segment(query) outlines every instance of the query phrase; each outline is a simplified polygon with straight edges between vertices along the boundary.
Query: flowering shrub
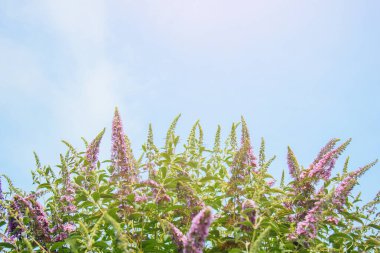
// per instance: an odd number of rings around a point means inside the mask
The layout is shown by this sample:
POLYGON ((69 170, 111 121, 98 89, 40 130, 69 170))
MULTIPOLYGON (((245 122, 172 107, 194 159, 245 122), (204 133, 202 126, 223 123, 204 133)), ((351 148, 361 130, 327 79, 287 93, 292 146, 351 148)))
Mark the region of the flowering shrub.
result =
POLYGON ((49 166, 42 166, 36 155, 36 169, 32 174, 36 190, 28 193, 16 188, 7 176, 2 175, 1 179, 9 184, 0 193, 0 220, 1 236, 0 249, 4 252, 181 252, 185 253, 216 252, 378 252, 380 244, 380 214, 377 208, 380 201, 380 193, 369 203, 361 207, 356 204, 361 199, 350 194, 362 174, 375 165, 376 161, 350 172, 347 158, 342 170, 332 177, 335 164, 351 140, 339 144, 339 139, 331 139, 308 167, 299 165, 293 151, 288 147, 287 163, 291 181, 286 183, 284 173, 278 183, 267 171, 275 157, 267 159, 263 139, 258 153, 254 153, 246 123, 243 118, 239 124, 233 124, 225 145, 221 144, 221 128, 217 129, 214 146, 211 150, 203 145, 203 132, 199 122, 195 123, 181 152, 175 130, 179 117, 175 118, 167 133, 164 148, 158 149, 154 144, 152 130, 149 126, 148 139, 142 147, 144 153, 138 158, 134 157, 128 137, 124 134, 121 119, 116 108, 112 126, 112 145, 111 160, 98 161, 99 146, 104 134, 104 130, 90 143, 85 142, 86 152, 79 152, 66 142, 68 152, 61 156, 57 171, 49 166), (237 142, 237 129, 241 129, 241 142, 237 142))

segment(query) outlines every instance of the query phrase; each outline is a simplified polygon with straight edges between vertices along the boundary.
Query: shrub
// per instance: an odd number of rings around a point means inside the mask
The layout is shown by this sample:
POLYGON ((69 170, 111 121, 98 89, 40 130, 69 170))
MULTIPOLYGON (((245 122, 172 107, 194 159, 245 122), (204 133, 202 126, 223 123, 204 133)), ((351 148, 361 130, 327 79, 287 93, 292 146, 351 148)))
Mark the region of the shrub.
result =
POLYGON ((285 183, 284 174, 278 184, 267 171, 275 157, 266 159, 264 139, 257 156, 254 152, 246 123, 243 118, 239 124, 233 124, 225 145, 221 144, 221 130, 218 126, 213 149, 208 149, 203 144, 203 132, 199 121, 195 123, 181 152, 175 129, 179 117, 175 118, 167 133, 164 147, 158 150, 153 141, 153 133, 150 125, 147 142, 142 146, 143 154, 138 158, 134 157, 128 137, 124 134, 121 119, 116 108, 112 128, 112 146, 111 159, 103 162, 98 161, 99 146, 104 135, 105 129, 90 143, 85 142, 86 150, 80 153, 65 141, 69 151, 61 156, 58 170, 41 165, 36 154, 36 169, 32 173, 36 190, 28 193, 16 188, 7 176, 2 176, 8 183, 7 191, 0 191, 0 223, 2 231, 0 247, 3 252, 182 252, 186 253, 209 252, 377 252, 380 242, 379 234, 380 226, 378 206, 380 199, 380 192, 374 200, 361 207, 356 204, 361 199, 350 194, 362 174, 375 165, 376 161, 353 171, 348 171, 348 157, 342 170, 332 177, 332 171, 338 158, 349 144, 350 140, 338 145, 339 139, 331 139, 307 168, 299 165, 293 152, 289 147, 287 160, 291 181, 285 183), (235 133, 241 128, 241 140, 239 144, 235 133))

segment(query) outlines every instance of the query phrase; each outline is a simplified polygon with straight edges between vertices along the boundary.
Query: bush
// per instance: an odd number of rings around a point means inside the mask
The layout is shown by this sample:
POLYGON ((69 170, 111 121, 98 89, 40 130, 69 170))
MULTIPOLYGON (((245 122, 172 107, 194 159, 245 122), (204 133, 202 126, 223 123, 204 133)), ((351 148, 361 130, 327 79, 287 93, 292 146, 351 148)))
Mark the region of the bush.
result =
POLYGON ((66 142, 68 149, 66 154, 60 156, 59 173, 49 166, 42 166, 36 154, 36 169, 32 174, 36 190, 28 193, 16 188, 7 176, 2 176, 8 183, 7 191, 0 191, 0 222, 2 233, 0 247, 3 252, 233 252, 378 252, 380 223, 378 207, 380 199, 380 192, 374 200, 360 208, 356 203, 360 201, 359 196, 354 198, 350 193, 361 175, 374 165, 377 161, 349 172, 347 159, 341 172, 331 176, 335 163, 351 140, 338 145, 339 139, 331 139, 307 168, 299 165, 292 150, 288 148, 288 165, 291 181, 286 183, 283 176, 278 184, 267 171, 275 157, 266 159, 264 139, 257 156, 253 151, 247 126, 243 118, 239 124, 233 124, 225 145, 221 145, 220 126, 216 132, 214 148, 208 150, 203 144, 203 131, 198 121, 194 124, 182 152, 178 152, 179 138, 174 132, 179 117, 175 118, 167 133, 165 146, 159 150, 154 144, 152 130, 150 126, 147 141, 143 146, 143 154, 137 160, 133 155, 128 137, 124 133, 119 113, 116 108, 112 128, 112 147, 111 160, 98 162, 99 146, 105 129, 89 144, 85 142, 86 152, 79 152, 66 142), (236 131, 241 128, 241 141, 238 145, 236 131), (43 207, 40 199, 43 195, 46 200, 43 207))

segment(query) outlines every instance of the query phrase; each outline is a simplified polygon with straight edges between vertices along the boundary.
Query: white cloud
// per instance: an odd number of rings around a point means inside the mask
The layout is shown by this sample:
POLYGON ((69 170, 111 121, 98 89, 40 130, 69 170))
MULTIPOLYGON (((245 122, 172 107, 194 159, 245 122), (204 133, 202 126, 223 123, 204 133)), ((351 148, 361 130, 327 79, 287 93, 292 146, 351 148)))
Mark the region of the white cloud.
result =
POLYGON ((0 87, 2 95, 4 96, 2 100, 6 99, 10 99, 9 95, 17 93, 20 95, 24 94, 35 95, 42 87, 45 82, 44 76, 40 68, 40 64, 33 53, 29 49, 15 43, 8 39, 0 37, 0 50, 1 54, 0 61, 0 87))
MULTIPOLYGON (((46 139, 32 145, 42 156, 53 153, 50 148, 45 145, 51 145, 51 128, 57 140, 67 139, 76 143, 80 142, 79 136, 93 138, 105 125, 109 128, 112 118, 114 107, 119 106, 122 112, 126 113, 126 107, 131 112, 139 106, 124 99, 145 88, 139 85, 130 77, 127 64, 117 63, 108 58, 107 45, 107 33, 109 29, 107 21, 107 10, 105 1, 43 1, 18 7, 11 5, 6 6, 4 12, 8 21, 18 24, 24 24, 37 32, 46 35, 51 41, 45 39, 42 43, 53 43, 52 48, 60 52, 54 52, 54 57, 59 57, 50 62, 59 62, 61 57, 65 62, 56 66, 73 70, 66 76, 61 75, 69 71, 60 72, 52 78, 49 72, 53 68, 40 59, 45 57, 48 52, 36 51, 34 47, 27 45, 18 38, 0 38, 0 51, 3 55, 0 59, 0 85, 1 93, 7 95, 7 99, 0 102, 10 108, 19 103, 30 103, 19 98, 23 96, 31 97, 49 111, 44 123, 35 135, 46 139), (49 129, 50 134, 45 136, 43 132, 49 129)), ((139 129, 137 112, 128 115, 128 130, 133 132, 139 129)), ((31 150, 31 143, 24 139, 24 146, 31 150)), ((26 124, 21 131, 29 131, 26 124)), ((25 111, 18 110, 18 114, 22 116, 25 111)))
POLYGON ((84 129, 96 128, 98 130, 111 120, 113 109, 116 105, 126 106, 127 102, 121 96, 134 92, 142 87, 137 87, 128 75, 128 66, 115 64, 107 55, 107 33, 108 29, 106 1, 96 0, 77 1, 73 0, 66 1, 41 1, 39 6, 33 7, 36 11, 28 12, 30 21, 36 20, 59 41, 59 47, 68 59, 74 70, 69 77, 62 77, 59 86, 55 86, 50 83, 47 88, 52 92, 51 101, 52 109, 55 113, 58 127, 64 135, 72 135, 76 136, 84 134, 84 129))
POLYGON ((106 56, 105 50, 106 44, 106 33, 107 25, 105 1, 99 0, 89 0, 81 1, 69 0, 67 1, 44 1, 42 7, 45 24, 49 26, 49 30, 61 40, 63 40, 68 48, 71 52, 71 57, 76 59, 79 68, 86 68, 86 64, 91 64, 93 60, 104 61, 106 56))

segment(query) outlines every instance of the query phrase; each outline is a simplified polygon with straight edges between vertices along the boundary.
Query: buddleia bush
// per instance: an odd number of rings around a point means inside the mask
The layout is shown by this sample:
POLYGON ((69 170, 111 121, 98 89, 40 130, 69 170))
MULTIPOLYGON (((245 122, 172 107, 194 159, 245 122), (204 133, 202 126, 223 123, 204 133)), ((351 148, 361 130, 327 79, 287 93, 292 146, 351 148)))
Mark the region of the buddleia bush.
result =
POLYGON ((270 167, 275 157, 266 157, 264 139, 256 152, 253 148, 247 125, 243 117, 239 123, 234 123, 226 140, 221 141, 221 127, 217 128, 213 147, 205 147, 203 143, 203 132, 199 121, 194 124, 187 139, 181 144, 175 130, 179 117, 175 118, 168 130, 164 146, 159 148, 154 144, 152 127, 149 126, 147 142, 142 145, 142 155, 134 157, 129 139, 124 132, 119 113, 116 108, 112 125, 112 144, 110 160, 98 161, 99 146, 105 133, 104 129, 89 143, 85 142, 84 151, 79 151, 65 141, 68 151, 60 157, 60 163, 56 168, 42 166, 36 154, 36 169, 31 173, 36 189, 29 193, 17 188, 6 175, 2 175, 3 189, 0 193, 1 252, 178 252, 189 253, 210 252, 246 253, 261 252, 379 252, 380 241, 379 192, 374 200, 364 205, 360 203, 360 196, 353 197, 351 193, 361 175, 374 166, 377 161, 353 170, 349 169, 348 157, 342 169, 334 169, 336 162, 350 142, 333 139, 326 144, 308 167, 299 164, 293 151, 288 147, 287 164, 290 181, 285 181, 285 171, 280 179, 275 179, 270 173, 270 167))

